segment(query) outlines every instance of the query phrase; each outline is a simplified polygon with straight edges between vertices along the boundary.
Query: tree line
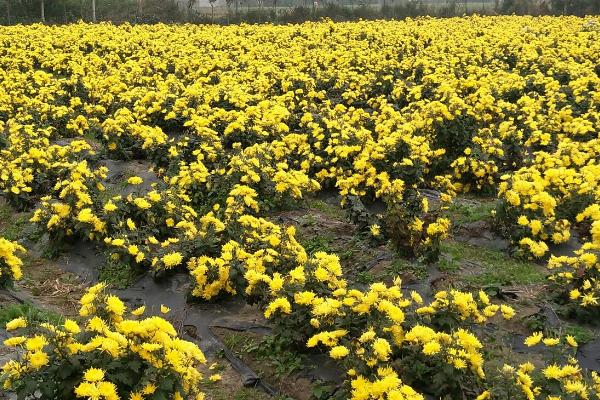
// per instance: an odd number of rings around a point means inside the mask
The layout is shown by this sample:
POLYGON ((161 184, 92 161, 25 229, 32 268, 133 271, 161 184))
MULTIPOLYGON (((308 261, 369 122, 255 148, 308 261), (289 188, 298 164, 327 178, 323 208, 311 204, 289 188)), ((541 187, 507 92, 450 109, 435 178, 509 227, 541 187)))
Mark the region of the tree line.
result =
POLYGON ((217 0, 208 0, 209 8, 200 8, 197 0, 0 0, 0 24, 34 23, 39 22, 57 24, 74 22, 81 20, 91 22, 103 21, 141 23, 164 22, 168 23, 181 22, 226 24, 244 22, 255 23, 264 22, 285 23, 319 19, 327 17, 337 21, 344 20, 412 17, 423 15, 446 17, 475 13, 480 14, 587 15, 600 14, 600 0, 436 0, 362 0, 224 0, 224 5, 216 6, 217 0), (219 13, 215 14, 215 7, 219 9, 219 13))

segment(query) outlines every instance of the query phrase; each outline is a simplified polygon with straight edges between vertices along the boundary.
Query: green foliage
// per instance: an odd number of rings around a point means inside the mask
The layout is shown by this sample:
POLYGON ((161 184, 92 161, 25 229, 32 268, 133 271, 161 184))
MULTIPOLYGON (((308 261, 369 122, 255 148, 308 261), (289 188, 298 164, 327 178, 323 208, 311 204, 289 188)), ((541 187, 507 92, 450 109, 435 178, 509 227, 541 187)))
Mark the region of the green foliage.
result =
POLYGON ((335 386, 330 383, 320 381, 316 381, 313 387, 312 396, 315 400, 325 400, 330 399, 336 389, 335 386))
POLYGON ((400 276, 404 274, 408 273, 412 274, 415 278, 421 279, 426 277, 427 273, 427 266, 419 261, 413 260, 408 260, 400 258, 396 258, 385 270, 386 275, 392 278, 396 276, 400 276))
POLYGON ((329 217, 338 219, 342 219, 344 215, 343 210, 339 207, 328 203, 322 200, 315 198, 307 198, 306 203, 308 208, 317 210, 329 217))
POLYGON ((356 274, 356 275, 354 279, 356 282, 364 284, 370 284, 377 281, 379 278, 379 276, 377 276, 370 271, 361 271, 356 274))
POLYGON ((98 281, 103 281, 111 286, 119 289, 123 289, 131 285, 144 271, 135 263, 124 263, 108 259, 104 266, 101 267, 99 273, 98 281))
POLYGON ((223 340, 226 347, 242 357, 249 356, 256 360, 259 364, 264 365, 270 370, 275 377, 279 379, 290 376, 308 367, 308 360, 306 356, 294 350, 296 348, 294 343, 278 335, 270 335, 260 338, 241 333, 232 333, 224 336, 223 340))
POLYGON ((462 263, 469 261, 473 262, 481 266, 482 270, 467 274, 464 278, 468 282, 475 285, 491 285, 530 284, 541 283, 545 281, 545 271, 543 267, 533 263, 516 259, 500 251, 488 249, 450 240, 442 242, 442 253, 447 257, 443 264, 445 270, 455 270, 460 268, 462 263))
POLYGON ((307 362, 306 357, 292 350, 294 348, 293 343, 274 335, 266 336, 260 341, 256 343, 250 343, 244 346, 243 350, 248 353, 252 353, 258 361, 266 363, 273 372, 276 377, 280 378, 285 376, 289 376, 306 368, 307 362))
POLYGON ((467 204, 459 202, 456 202, 450 205, 448 212, 453 223, 453 227, 457 228, 465 224, 485 220, 490 220, 492 217, 492 213, 496 208, 496 203, 493 201, 484 201, 482 202, 478 202, 474 204, 467 204))
POLYGON ((305 240, 301 240, 301 243, 308 254, 313 254, 320 251, 327 252, 329 253, 333 251, 331 245, 334 239, 334 238, 328 235, 317 235, 312 237, 305 240))
POLYGON ((273 398, 259 388, 251 388, 243 387, 236 389, 233 393, 222 385, 216 384, 213 382, 208 381, 203 383, 201 387, 206 396, 207 399, 216 400, 270 400, 273 398))
POLYGON ((8 322, 16 318, 24 317, 30 321, 37 323, 49 322, 55 324, 57 324, 61 322, 63 318, 55 312, 38 308, 30 303, 23 303, 17 304, 13 303, 13 304, 0 305, 0 326, 4 326, 8 322))
POLYGON ((600 12, 600 3, 594 0, 552 0, 548 3, 540 3, 535 0, 506 0, 502 2, 501 11, 506 13, 527 14, 541 14, 552 13, 571 14, 583 16, 600 12))
POLYGON ((29 224, 30 213, 17 213, 16 210, 7 203, 3 201, 0 201, 0 236, 1 236, 8 240, 15 241, 21 239, 25 230, 26 230, 29 224))
POLYGON ((598 337, 598 333, 591 329, 585 326, 574 324, 569 324, 563 328, 564 334, 573 336, 577 342, 581 345, 592 341, 598 337))

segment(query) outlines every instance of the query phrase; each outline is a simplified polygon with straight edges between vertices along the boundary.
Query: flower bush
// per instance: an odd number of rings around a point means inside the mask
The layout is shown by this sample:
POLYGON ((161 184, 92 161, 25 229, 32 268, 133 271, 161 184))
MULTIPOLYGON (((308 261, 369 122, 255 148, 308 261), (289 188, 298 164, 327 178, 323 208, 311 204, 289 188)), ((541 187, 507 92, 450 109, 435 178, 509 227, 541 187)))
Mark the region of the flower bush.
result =
POLYGON ((65 319, 59 326, 48 323, 33 325, 23 317, 8 322, 6 328, 15 332, 14 336, 5 340, 3 345, 20 350, 18 357, 2 366, 1 378, 4 389, 14 391, 21 399, 38 392, 44 398, 79 399, 171 399, 204 398, 197 385, 203 380, 197 366, 205 362, 205 356, 195 344, 178 338, 176 331, 169 322, 159 317, 143 317, 144 306, 132 311, 117 297, 108 293, 104 284, 97 284, 87 290, 80 300, 80 320, 65 319))
POLYGON ((575 357, 578 345, 574 337, 567 335, 563 337, 546 336, 541 332, 537 332, 525 339, 524 344, 529 347, 540 345, 545 350, 543 363, 524 362, 515 367, 507 364, 493 372, 494 376, 490 379, 495 382, 492 387, 479 395, 478 399, 505 398, 516 398, 535 399, 542 398, 550 400, 555 400, 564 398, 579 399, 599 398, 600 394, 600 377, 596 371, 587 371, 582 368, 575 357))
POLYGON ((0 287, 10 286, 13 281, 21 279, 23 274, 22 270, 23 262, 21 258, 26 252, 25 248, 16 242, 10 241, 0 236, 0 287))

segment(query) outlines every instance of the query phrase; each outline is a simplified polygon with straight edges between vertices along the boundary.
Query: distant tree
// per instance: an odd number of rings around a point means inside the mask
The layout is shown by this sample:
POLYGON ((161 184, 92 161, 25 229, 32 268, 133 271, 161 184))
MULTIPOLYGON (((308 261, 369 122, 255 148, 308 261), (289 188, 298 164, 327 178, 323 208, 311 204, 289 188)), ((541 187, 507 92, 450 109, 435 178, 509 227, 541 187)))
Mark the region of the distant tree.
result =
MULTIPOLYGON (((233 2, 233 0, 226 0, 226 5, 228 10, 227 13, 228 18, 228 22, 229 24, 229 20, 231 13, 231 6, 233 2)), ((237 13, 237 1, 236 3, 236 15, 237 13)))
POLYGON ((10 0, 5 0, 6 10, 7 22, 10 26, 11 22, 11 13, 10 0))
POLYGON ((192 13, 193 6, 195 5, 197 0, 186 0, 186 20, 190 21, 192 13))
POLYGON ((215 21, 214 20, 214 5, 216 1, 217 0, 209 0, 209 1, 211 8, 211 22, 215 21))

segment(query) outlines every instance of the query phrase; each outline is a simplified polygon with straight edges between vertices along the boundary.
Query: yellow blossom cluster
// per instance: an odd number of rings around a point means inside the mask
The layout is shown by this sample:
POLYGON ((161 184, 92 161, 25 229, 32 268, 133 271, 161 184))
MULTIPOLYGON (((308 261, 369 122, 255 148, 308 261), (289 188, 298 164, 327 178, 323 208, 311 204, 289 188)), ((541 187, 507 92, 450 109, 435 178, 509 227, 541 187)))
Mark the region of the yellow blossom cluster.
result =
POLYGON ((596 371, 589 372, 582 368, 575 357, 578 345, 574 338, 568 335, 563 338, 557 337, 545 337, 540 331, 525 339, 524 344, 528 346, 543 345, 547 351, 552 353, 551 361, 541 367, 530 362, 525 362, 516 367, 505 364, 499 371, 500 375, 508 380, 508 385, 485 391, 479 396, 477 400, 494 398, 507 392, 515 393, 528 400, 558 400, 563 398, 582 399, 600 398, 600 377, 596 371))
POLYGON ((15 280, 20 280, 23 274, 22 271, 23 262, 21 258, 26 252, 25 248, 16 242, 10 241, 0 236, 0 286, 8 284, 15 280))
POLYGON ((23 333, 4 340, 4 346, 21 349, 21 355, 2 366, 1 378, 5 389, 28 395, 38 390, 47 398, 75 398, 116 400, 120 399, 137 400, 154 398, 159 395, 165 398, 181 399, 188 398, 203 399, 203 395, 197 387, 203 378, 197 368, 206 361, 202 351, 194 344, 178 338, 177 333, 169 322, 159 317, 154 316, 143 318, 144 307, 131 311, 118 297, 108 294, 104 284, 97 284, 87 290, 81 299, 80 320, 65 319, 61 324, 44 323, 32 326, 25 318, 21 317, 7 323, 6 330, 23 333))

